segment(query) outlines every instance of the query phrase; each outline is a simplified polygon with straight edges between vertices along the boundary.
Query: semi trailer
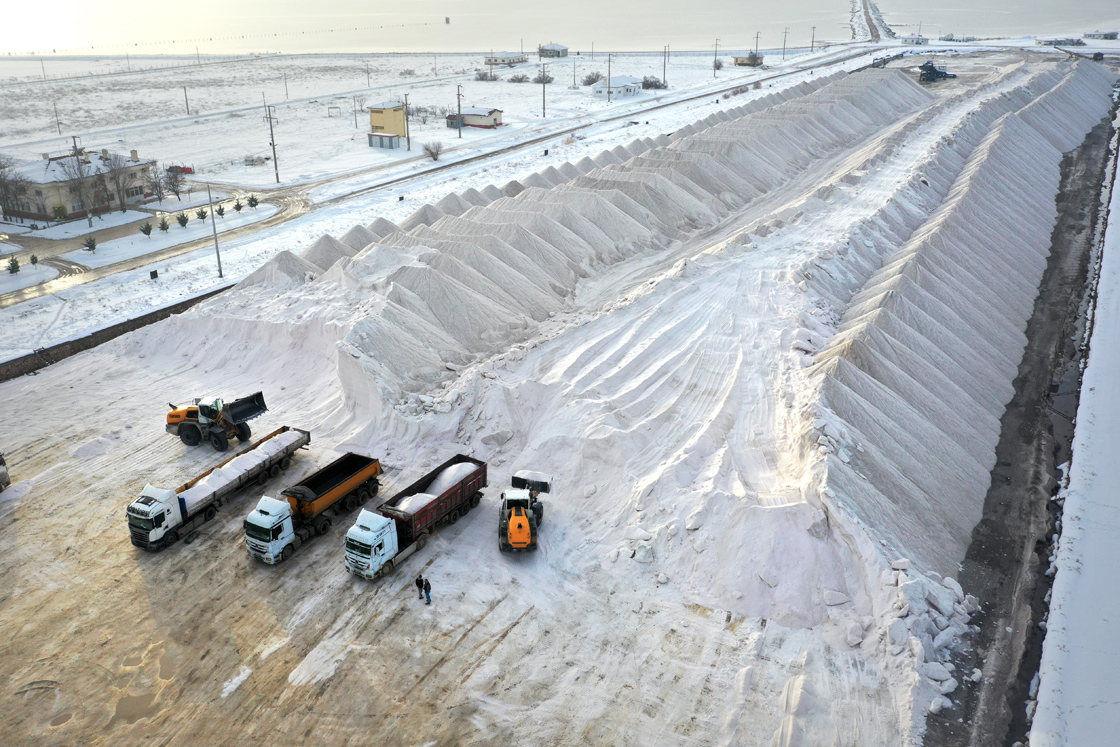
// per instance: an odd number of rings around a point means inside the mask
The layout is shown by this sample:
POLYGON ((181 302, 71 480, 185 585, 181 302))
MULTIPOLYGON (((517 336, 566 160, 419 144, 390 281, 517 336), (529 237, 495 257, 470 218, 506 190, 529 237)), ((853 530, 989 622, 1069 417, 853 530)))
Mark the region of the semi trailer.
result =
POLYGON ((391 498, 374 511, 362 510, 355 523, 346 533, 344 564, 348 571, 367 579, 373 579, 390 572, 413 553, 424 547, 432 531, 441 523, 456 523, 460 517, 478 505, 482 496, 481 489, 487 486, 487 463, 465 455, 457 455, 443 463, 391 498))
POLYGON ((161 488, 148 484, 137 499, 126 508, 126 512, 132 544, 150 551, 162 550, 189 534, 202 524, 213 519, 225 500, 253 482, 262 485, 288 468, 293 454, 310 443, 310 432, 284 425, 225 461, 174 489, 161 488))

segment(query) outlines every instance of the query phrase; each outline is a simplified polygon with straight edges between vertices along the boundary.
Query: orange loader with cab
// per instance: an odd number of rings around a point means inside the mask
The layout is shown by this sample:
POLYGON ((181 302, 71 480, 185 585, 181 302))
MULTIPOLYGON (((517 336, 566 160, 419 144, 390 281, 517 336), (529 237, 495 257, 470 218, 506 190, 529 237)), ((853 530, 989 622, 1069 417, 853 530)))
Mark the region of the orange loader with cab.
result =
POLYGON ((193 404, 178 407, 169 403, 170 410, 166 419, 166 429, 168 433, 178 436, 185 445, 192 446, 207 440, 216 451, 223 452, 228 449, 230 441, 235 437, 242 442, 248 442, 251 437, 251 430, 247 421, 264 413, 267 409, 262 391, 231 402, 224 402, 220 397, 205 405, 199 398, 194 399, 193 404))

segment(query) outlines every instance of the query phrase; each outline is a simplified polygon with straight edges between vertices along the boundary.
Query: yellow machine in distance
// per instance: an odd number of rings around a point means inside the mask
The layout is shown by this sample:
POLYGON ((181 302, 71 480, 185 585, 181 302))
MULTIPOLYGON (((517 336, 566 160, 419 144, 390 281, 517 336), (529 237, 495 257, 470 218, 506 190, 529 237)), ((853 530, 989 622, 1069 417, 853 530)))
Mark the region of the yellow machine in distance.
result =
POLYGON ((223 452, 228 448, 230 440, 235 437, 244 443, 251 439, 251 430, 247 421, 268 411, 261 391, 252 395, 227 403, 219 398, 208 404, 203 404, 197 397, 192 404, 178 407, 170 403, 165 426, 168 433, 178 436, 187 446, 197 445, 205 438, 216 451, 223 452))
POLYGON ((511 480, 512 488, 502 493, 499 511, 499 522, 498 539, 499 549, 504 552, 536 550, 538 543, 538 533, 543 522, 544 504, 538 500, 539 493, 549 493, 552 479, 549 475, 527 470, 523 470, 515 473, 511 480))

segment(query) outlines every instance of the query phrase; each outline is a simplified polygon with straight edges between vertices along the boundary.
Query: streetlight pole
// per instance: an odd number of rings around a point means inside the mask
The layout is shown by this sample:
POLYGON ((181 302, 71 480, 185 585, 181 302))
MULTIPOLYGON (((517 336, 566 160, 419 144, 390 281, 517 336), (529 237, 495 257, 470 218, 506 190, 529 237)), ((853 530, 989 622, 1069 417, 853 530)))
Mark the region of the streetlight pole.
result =
POLYGON ((547 65, 541 64, 541 71, 542 95, 542 119, 546 117, 546 94, 547 72, 547 65))
POLYGON ((812 52, 814 51, 815 41, 815 26, 812 27, 811 47, 810 51, 812 52))
POLYGON ((782 59, 784 62, 786 55, 786 47, 789 30, 787 26, 783 33, 783 44, 782 59))
POLYGON ((207 187, 209 210, 211 219, 215 250, 217 259, 219 277, 222 278, 223 276, 218 240, 215 221, 211 189, 209 183, 207 183, 207 187))
POLYGON ((280 183, 278 171, 278 163, 273 124, 275 118, 272 111, 275 107, 267 104, 265 100, 264 104, 266 111, 266 118, 269 123, 270 131, 270 145, 272 149, 276 182, 280 183))
POLYGON ((755 47, 755 52, 756 58, 758 54, 759 44, 760 32, 756 32, 755 39, 756 44, 755 47))
POLYGON ((612 103, 611 102, 611 55, 612 54, 608 53, 608 74, 606 83, 608 100, 608 104, 612 103))
POLYGON ((458 129, 458 137, 462 138, 462 129, 463 123, 461 109, 462 85, 457 85, 457 107, 458 115, 457 119, 458 129))
POLYGON ((718 58, 718 47, 720 40, 717 38, 715 42, 715 50, 713 60, 713 78, 716 78, 718 58))
POLYGON ((408 112, 408 95, 407 92, 404 96, 405 101, 404 102, 405 126, 406 133, 407 150, 411 151, 411 145, 408 112))

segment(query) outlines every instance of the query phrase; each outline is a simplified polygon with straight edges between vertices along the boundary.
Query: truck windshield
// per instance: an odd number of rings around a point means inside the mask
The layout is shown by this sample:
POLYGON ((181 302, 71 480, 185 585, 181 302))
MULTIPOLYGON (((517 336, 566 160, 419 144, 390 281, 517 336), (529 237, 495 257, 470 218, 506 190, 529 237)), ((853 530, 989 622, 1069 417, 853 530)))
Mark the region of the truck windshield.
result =
POLYGON ((248 536, 266 543, 271 541, 270 529, 266 527, 262 527, 247 520, 244 523, 245 531, 248 536))
POLYGON ((354 539, 347 537, 345 545, 347 550, 363 557, 370 557, 372 553, 372 549, 370 545, 366 544, 354 539))
POLYGON ((128 515, 128 521, 130 525, 146 531, 151 531, 153 528, 153 524, 151 520, 131 515, 128 515))

